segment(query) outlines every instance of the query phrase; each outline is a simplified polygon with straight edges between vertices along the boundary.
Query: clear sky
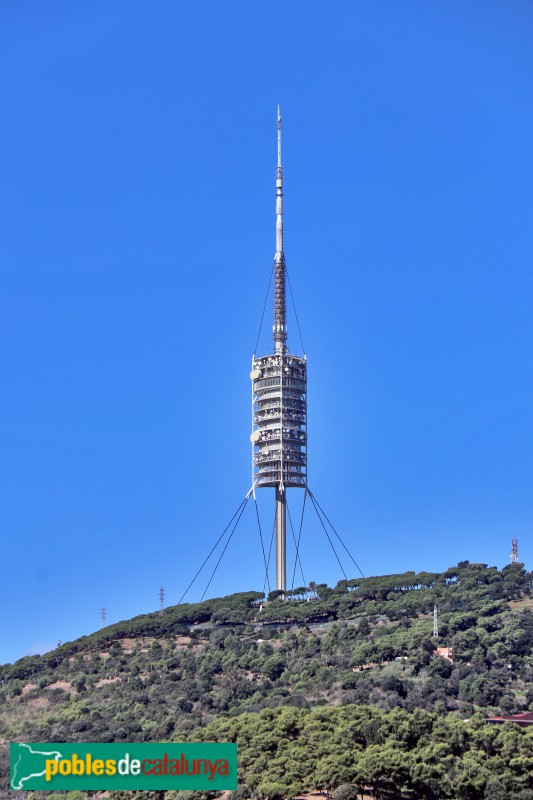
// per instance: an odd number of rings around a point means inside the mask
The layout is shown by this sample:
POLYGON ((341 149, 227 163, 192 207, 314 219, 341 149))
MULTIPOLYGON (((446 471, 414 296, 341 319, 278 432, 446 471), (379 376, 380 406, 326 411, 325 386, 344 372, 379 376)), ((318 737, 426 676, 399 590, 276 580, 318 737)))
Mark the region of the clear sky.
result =
MULTIPOLYGON (((282 104, 285 181, 285 251, 309 365, 309 484, 366 574, 443 569, 464 559, 502 567, 508 562, 512 537, 519 538, 520 559, 531 569, 533 517, 532 218, 533 196, 533 8, 529 0, 330 2, 181 2, 177 0, 90 2, 20 0, 0 5, 0 347, 0 515, 2 554, 0 661, 11 660, 95 630, 104 604, 109 623, 157 608, 160 583, 174 604, 251 485, 249 370, 275 249, 276 105, 282 104)), ((254 508, 248 507, 207 594, 215 596, 264 586, 254 508)), ((301 555, 307 581, 335 583, 342 575, 317 522, 309 514, 301 555)), ((266 537, 272 528, 272 491, 257 492, 266 537)), ((268 352, 272 319, 270 304, 258 351, 268 352)), ((301 352, 294 321, 289 319, 289 345, 301 352)), ((198 600, 209 577, 202 577, 187 599, 198 600)), ((288 497, 293 516, 298 517, 301 491, 288 497)))

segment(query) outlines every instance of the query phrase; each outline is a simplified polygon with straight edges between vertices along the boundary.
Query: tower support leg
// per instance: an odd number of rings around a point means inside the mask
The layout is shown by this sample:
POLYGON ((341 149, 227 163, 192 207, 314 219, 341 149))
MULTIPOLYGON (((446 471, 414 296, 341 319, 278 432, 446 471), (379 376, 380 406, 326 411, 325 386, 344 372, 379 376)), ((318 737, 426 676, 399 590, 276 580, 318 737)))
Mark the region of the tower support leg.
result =
POLYGON ((275 518, 276 524, 276 589, 285 592, 286 590, 286 497, 284 489, 277 485, 275 498, 276 506, 276 514, 275 518))

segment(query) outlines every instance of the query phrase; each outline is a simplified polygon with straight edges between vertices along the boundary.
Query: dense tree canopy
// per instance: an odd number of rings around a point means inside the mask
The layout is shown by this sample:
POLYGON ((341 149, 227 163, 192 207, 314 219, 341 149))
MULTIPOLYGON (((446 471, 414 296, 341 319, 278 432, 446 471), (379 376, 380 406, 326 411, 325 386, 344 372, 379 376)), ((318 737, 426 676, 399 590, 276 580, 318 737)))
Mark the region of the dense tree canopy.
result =
MULTIPOLYGON (((337 800, 354 800, 349 794, 369 786, 377 796, 405 796, 483 800, 505 796, 525 800, 533 788, 532 733, 513 726, 491 727, 480 716, 533 710, 533 604, 530 594, 532 577, 520 564, 498 569, 465 562, 440 574, 427 572, 346 580, 331 588, 321 584, 296 589, 285 599, 274 596, 267 603, 260 592, 249 592, 189 605, 181 605, 114 625, 47 653, 0 667, 1 737, 6 741, 145 741, 209 739, 238 741, 241 786, 234 800, 280 800, 314 788, 336 793, 337 800), (439 638, 433 636, 433 606, 439 609, 439 638), (436 647, 451 648, 451 660, 437 655, 436 647)), ((7 772, 6 748, 2 749, 2 772, 7 772)))

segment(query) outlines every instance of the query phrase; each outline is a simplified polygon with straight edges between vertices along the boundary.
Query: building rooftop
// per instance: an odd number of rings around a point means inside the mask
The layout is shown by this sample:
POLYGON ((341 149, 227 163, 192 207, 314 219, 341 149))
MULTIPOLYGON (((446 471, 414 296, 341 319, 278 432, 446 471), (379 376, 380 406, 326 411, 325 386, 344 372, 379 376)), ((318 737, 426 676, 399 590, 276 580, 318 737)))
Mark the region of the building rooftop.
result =
POLYGON ((526 712, 517 714, 505 715, 490 717, 486 720, 490 723, 495 724, 502 724, 505 722, 513 722, 521 726, 526 726, 533 725, 533 712, 526 712))

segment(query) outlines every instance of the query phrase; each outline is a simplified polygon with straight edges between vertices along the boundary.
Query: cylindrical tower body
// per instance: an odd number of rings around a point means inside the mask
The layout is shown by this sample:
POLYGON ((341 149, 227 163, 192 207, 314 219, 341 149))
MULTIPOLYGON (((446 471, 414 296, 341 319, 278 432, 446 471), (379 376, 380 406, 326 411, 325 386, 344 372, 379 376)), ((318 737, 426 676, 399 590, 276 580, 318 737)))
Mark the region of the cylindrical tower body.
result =
POLYGON ((253 388, 253 430, 251 438, 254 448, 254 486, 259 487, 305 487, 307 482, 307 367, 306 358, 300 358, 288 353, 253 358, 251 375, 253 388))

